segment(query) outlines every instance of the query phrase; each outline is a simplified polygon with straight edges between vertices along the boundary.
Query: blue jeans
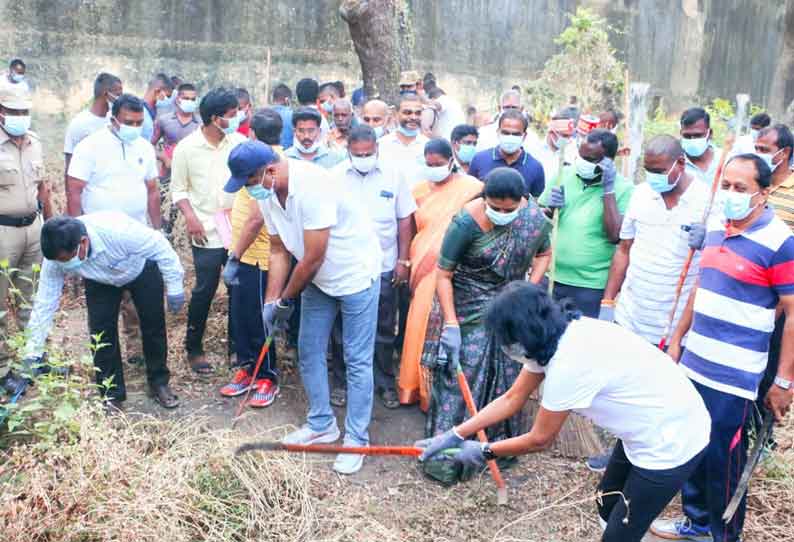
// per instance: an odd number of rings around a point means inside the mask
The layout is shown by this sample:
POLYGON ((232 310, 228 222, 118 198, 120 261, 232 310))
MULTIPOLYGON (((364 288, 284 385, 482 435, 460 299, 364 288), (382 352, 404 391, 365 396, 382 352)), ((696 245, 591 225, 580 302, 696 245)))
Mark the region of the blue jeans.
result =
MULTIPOLYGON (((265 331, 262 320, 262 301, 267 285, 267 271, 262 271, 256 266, 240 262, 237 277, 240 283, 230 289, 230 317, 235 335, 234 340, 237 357, 236 365, 252 371, 255 365, 266 338, 265 331)), ((272 343, 255 379, 266 378, 277 384, 278 380, 275 343, 272 343)))
POLYGON ((316 432, 327 430, 336 422, 329 400, 328 373, 326 355, 331 330, 337 315, 341 310, 342 320, 344 357, 347 367, 347 408, 345 426, 346 439, 361 446, 369 444, 368 427, 371 417, 373 398, 373 356, 377 322, 380 281, 375 279, 368 288, 357 293, 339 297, 329 296, 311 283, 301 295, 300 330, 298 340, 299 367, 304 388, 308 398, 309 408, 307 419, 309 427, 316 432))
POLYGON ((743 527, 746 505, 746 494, 732 519, 727 525, 722 521, 721 517, 738 484, 738 480, 747 461, 748 438, 745 429, 745 422, 752 412, 753 401, 713 389, 693 381, 694 386, 703 399, 712 421, 710 440, 704 459, 681 490, 684 514, 696 525, 702 527, 710 527, 714 542, 738 542, 743 527))

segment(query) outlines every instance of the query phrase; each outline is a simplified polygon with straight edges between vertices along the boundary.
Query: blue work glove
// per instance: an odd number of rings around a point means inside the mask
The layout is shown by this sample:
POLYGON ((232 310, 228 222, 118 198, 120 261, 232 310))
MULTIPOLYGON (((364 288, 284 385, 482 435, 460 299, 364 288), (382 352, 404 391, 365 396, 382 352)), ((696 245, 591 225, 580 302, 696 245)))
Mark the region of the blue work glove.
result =
POLYGON ((688 233, 688 243, 689 247, 695 250, 702 250, 705 244, 706 230, 705 225, 698 223, 696 223, 689 226, 688 233))
POLYGON ((609 158, 603 158, 598 164, 602 171, 602 177, 603 195, 614 194, 615 190, 616 169, 613 161, 609 158))
POLYGON ((294 303, 287 301, 287 303, 279 299, 265 304, 263 308, 262 315, 263 324, 265 329, 266 335, 272 335, 275 331, 280 330, 285 328, 288 321, 294 310, 294 303))
POLYGON ((237 275, 239 271, 240 262, 236 255, 232 253, 229 256, 223 270, 222 277, 224 284, 228 287, 239 285, 239 279, 237 275))
POLYGON ((553 187, 551 190, 548 203, 548 207, 554 209, 558 209, 564 207, 566 203, 565 200, 565 196, 564 187, 553 187))
POLYGON ((486 462, 482 450, 482 445, 480 442, 469 440, 460 443, 459 450, 451 459, 464 467, 479 469, 483 468, 486 462))
POLYGON ((447 354, 447 358, 454 366, 458 363, 462 342, 462 338, 460 328, 458 325, 445 324, 440 337, 440 343, 442 348, 444 348, 447 354))
POLYGON ((615 307, 614 303, 610 304, 601 304, 600 309, 598 316, 598 319, 610 322, 615 322, 615 307))
POLYGON ((168 310, 173 313, 177 313, 181 310, 185 303, 185 296, 184 292, 181 292, 177 294, 171 294, 167 295, 167 302, 168 310))
POLYGON ((444 433, 435 437, 420 440, 415 442, 414 446, 424 449, 423 453, 419 457, 419 461, 422 462, 433 457, 441 451, 452 448, 459 448, 464 439, 455 433, 454 429, 450 429, 444 433))

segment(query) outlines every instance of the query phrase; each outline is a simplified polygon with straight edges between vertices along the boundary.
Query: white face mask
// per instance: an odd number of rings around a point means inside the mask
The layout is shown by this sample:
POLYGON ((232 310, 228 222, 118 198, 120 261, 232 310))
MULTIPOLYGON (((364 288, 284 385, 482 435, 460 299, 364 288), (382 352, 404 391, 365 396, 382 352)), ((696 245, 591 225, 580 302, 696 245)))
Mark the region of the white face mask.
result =
POLYGON ((592 162, 586 160, 580 156, 578 156, 575 161, 576 174, 582 179, 587 180, 593 180, 597 175, 596 169, 598 165, 592 162))
POLYGON ((361 173, 366 174, 373 170, 377 164, 377 155, 374 155, 362 157, 350 155, 350 159, 352 166, 356 170, 361 173))
POLYGON ((783 161, 781 161, 774 163, 774 159, 777 155, 785 150, 785 147, 774 153, 762 153, 756 152, 755 154, 765 161, 773 174, 776 169, 783 161))
POLYGON ((310 154, 316 152, 320 146, 320 142, 318 141, 313 142, 311 146, 307 147, 304 147, 299 140, 295 136, 293 144, 299 152, 306 154, 310 154))
POLYGON ((450 175, 451 171, 449 165, 444 166, 440 166, 434 167, 425 165, 423 168, 423 176, 429 181, 433 183, 437 183, 443 181, 450 175))

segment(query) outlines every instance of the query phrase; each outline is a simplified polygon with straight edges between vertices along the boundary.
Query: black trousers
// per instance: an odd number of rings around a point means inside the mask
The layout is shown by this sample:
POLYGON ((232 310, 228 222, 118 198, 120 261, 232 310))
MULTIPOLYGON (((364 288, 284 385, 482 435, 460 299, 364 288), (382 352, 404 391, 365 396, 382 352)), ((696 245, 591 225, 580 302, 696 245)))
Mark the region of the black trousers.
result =
MULTIPOLYGON (((388 272, 381 275, 377 325, 373 363, 373 373, 375 390, 396 390, 394 354, 396 340, 395 327, 397 317, 398 289, 392 284, 393 272, 388 272)), ((346 369, 343 357, 341 315, 336 320, 332 331, 331 342, 332 362, 331 360, 332 388, 346 388, 346 369)))
POLYGON ((553 295, 556 301, 567 297, 571 299, 584 316, 594 318, 598 318, 602 298, 604 290, 573 286, 555 282, 553 295))
POLYGON ((97 369, 96 382, 102 387, 104 395, 115 400, 122 401, 126 399, 126 392, 119 341, 118 325, 119 309, 123 291, 128 290, 139 316, 147 378, 150 385, 168 384, 170 374, 167 365, 167 341, 164 310, 164 289, 162 277, 156 263, 149 261, 136 279, 121 287, 109 285, 86 279, 84 281, 90 335, 94 349, 94 363, 97 369))
MULTIPOLYGON (((207 319, 212 302, 218 287, 222 268, 225 264, 227 259, 227 251, 223 248, 205 248, 192 246, 192 250, 196 279, 188 309, 188 323, 186 337, 186 349, 189 357, 194 357, 204 353, 203 342, 207 319)), ((228 353, 233 351, 233 333, 231 317, 227 321, 227 334, 229 338, 228 353)))
POLYGON ((661 470, 651 470, 640 468, 632 464, 626 457, 622 442, 618 440, 604 474, 598 486, 598 490, 603 493, 618 491, 622 492, 623 496, 617 495, 604 496, 598 506, 598 514, 607 524, 601 542, 640 542, 652 522, 664 509, 699 465, 706 452, 706 448, 683 465, 674 468, 661 470), (627 511, 624 499, 630 503, 627 511))
MULTIPOLYGON (((239 284, 232 287, 231 292, 230 308, 232 325, 235 333, 234 342, 237 355, 236 365, 252 371, 266 338, 262 317, 262 305, 267 284, 267 271, 262 271, 258 267, 240 262, 237 276, 239 284)), ((276 343, 272 343, 258 373, 255 378, 267 378, 277 383, 276 356, 276 343)))

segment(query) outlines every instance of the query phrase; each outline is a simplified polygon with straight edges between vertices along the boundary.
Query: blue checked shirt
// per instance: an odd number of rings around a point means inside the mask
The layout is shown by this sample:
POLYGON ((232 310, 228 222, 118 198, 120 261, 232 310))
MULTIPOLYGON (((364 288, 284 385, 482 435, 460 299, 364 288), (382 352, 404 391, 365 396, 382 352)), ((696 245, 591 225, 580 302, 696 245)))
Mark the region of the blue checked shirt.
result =
MULTIPOLYGON (((73 274, 104 284, 120 287, 130 283, 139 276, 148 260, 154 261, 160 269, 168 295, 183 293, 183 279, 184 271, 176 253, 162 234, 119 212, 109 211, 87 214, 77 218, 85 224, 89 241, 89 255, 73 274)), ((33 309, 28 326, 29 336, 25 355, 40 355, 52 325, 55 313, 58 309, 66 273, 56 261, 44 259, 33 309)))

